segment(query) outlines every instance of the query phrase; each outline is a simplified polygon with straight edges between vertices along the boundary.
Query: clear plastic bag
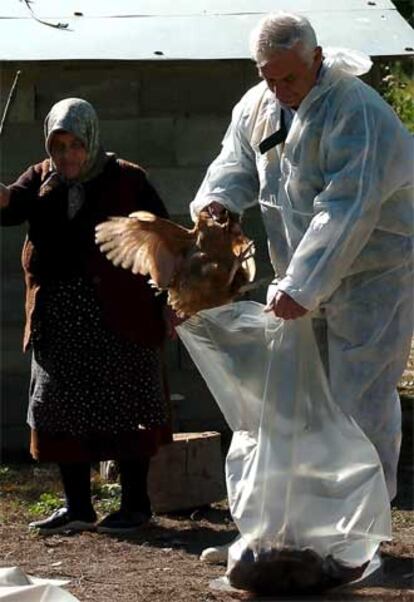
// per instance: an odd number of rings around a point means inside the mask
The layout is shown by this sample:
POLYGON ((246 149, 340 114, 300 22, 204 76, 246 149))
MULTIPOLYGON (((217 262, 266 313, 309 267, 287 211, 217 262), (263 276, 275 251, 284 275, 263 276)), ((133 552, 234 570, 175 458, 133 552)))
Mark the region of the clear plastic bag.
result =
POLYGON ((230 510, 242 537, 230 547, 227 575, 231 585, 261 593, 315 593, 359 578, 368 573, 380 542, 391 538, 389 501, 382 468, 376 450, 350 416, 346 415, 333 401, 314 337, 311 317, 305 317, 288 323, 263 312, 264 305, 248 301, 201 312, 177 328, 179 335, 205 380, 234 433, 226 461, 226 478, 230 510))

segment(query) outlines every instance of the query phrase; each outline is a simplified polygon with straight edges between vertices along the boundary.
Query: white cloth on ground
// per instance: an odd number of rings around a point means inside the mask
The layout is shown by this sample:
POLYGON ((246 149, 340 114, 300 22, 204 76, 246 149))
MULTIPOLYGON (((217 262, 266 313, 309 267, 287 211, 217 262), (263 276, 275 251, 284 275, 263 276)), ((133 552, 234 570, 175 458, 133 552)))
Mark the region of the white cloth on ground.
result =
POLYGON ((17 567, 0 568, 0 599, 3 602, 76 602, 78 599, 68 592, 60 588, 60 586, 68 584, 69 580, 40 578, 27 575, 23 570, 17 567))

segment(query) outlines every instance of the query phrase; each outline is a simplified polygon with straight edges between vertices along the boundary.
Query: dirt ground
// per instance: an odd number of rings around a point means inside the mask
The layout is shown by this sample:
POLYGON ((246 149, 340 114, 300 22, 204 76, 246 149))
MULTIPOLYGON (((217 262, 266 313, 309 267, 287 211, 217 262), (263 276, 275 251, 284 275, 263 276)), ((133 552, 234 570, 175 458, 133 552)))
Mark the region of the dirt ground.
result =
MULTIPOLYGON (((5 470, 1 479, 0 566, 18 566, 28 573, 36 576, 70 579, 67 589, 82 601, 107 602, 225 602, 260 599, 241 592, 224 592, 211 589, 210 582, 224 575, 225 567, 205 565, 198 560, 201 550, 210 545, 228 542, 236 535, 225 501, 211 506, 180 514, 158 516, 136 536, 127 538, 114 537, 92 533, 69 536, 56 535, 46 538, 28 533, 27 523, 34 518, 29 513, 30 503, 35 501, 42 491, 58 491, 56 472, 50 467, 40 468, 25 465, 5 470)), ((393 505, 393 541, 383 545, 383 571, 368 583, 336 590, 315 600, 390 601, 407 602, 414 599, 414 568, 413 455, 414 359, 414 354, 400 384, 403 408, 404 441, 399 472, 399 494, 393 505)))

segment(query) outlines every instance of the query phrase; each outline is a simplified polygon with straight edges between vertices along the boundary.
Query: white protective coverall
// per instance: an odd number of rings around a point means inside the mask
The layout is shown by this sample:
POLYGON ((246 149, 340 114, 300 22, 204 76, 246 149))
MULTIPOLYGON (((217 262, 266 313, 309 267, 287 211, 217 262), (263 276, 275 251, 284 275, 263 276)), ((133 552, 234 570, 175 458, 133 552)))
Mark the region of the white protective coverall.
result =
POLYGON ((285 143, 261 155, 258 144, 280 128, 280 105, 264 81, 250 89, 236 106, 219 155, 211 165, 191 207, 193 217, 208 203, 216 201, 237 214, 259 201, 268 240, 270 256, 278 281, 278 287, 307 309, 326 320, 329 378, 333 397, 340 406, 354 418, 377 449, 383 466, 390 499, 396 494, 396 475, 401 439, 401 411, 396 385, 406 365, 413 328, 413 232, 414 163, 413 139, 390 107, 375 91, 356 77, 369 69, 369 58, 343 49, 326 55, 318 80, 302 102, 294 116, 285 143))

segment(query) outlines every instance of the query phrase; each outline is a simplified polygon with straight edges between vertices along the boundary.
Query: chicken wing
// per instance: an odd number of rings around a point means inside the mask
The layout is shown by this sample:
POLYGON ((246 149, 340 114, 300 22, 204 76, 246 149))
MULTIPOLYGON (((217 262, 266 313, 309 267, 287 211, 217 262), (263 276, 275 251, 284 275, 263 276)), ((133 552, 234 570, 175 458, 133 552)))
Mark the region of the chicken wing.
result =
POLYGON ((129 269, 136 274, 149 275, 154 286, 161 290, 168 289, 168 302, 179 316, 189 316, 201 310, 230 302, 240 293, 245 285, 254 278, 255 271, 254 258, 254 245, 242 232, 239 224, 229 215, 223 223, 216 222, 206 211, 201 212, 193 229, 188 229, 169 220, 157 217, 149 212, 138 211, 127 217, 115 217, 96 226, 96 242, 101 250, 114 265, 129 269))

